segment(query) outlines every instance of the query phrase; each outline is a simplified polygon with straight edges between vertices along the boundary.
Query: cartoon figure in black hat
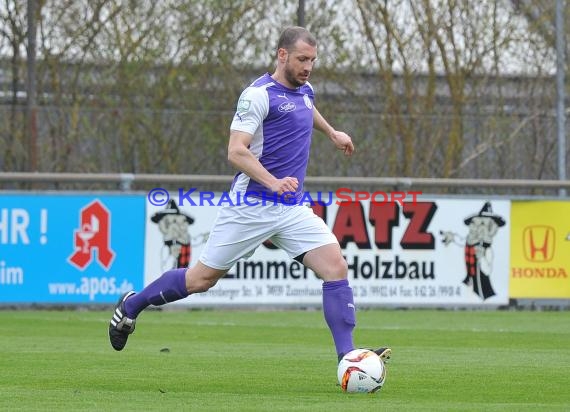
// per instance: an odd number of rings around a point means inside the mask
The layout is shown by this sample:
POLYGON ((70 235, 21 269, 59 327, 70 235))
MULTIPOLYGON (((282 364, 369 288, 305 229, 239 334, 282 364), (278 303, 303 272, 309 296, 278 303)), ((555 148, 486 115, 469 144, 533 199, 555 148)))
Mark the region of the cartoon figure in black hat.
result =
POLYGON ((164 244, 161 254, 161 266, 164 271, 176 268, 183 268, 188 267, 191 261, 191 238, 189 232, 189 225, 193 223, 194 219, 180 211, 174 200, 170 200, 167 206, 162 210, 156 213, 151 217, 151 221, 158 224, 159 229, 163 236, 164 244))
POLYGON ((496 234, 499 228, 505 225, 505 220, 500 216, 493 213, 490 202, 486 202, 481 210, 478 214, 467 217, 464 222, 468 227, 469 231, 465 240, 452 232, 440 232, 443 236, 443 242, 446 246, 452 243, 459 244, 457 238, 461 239, 464 243, 465 251, 465 259, 467 274, 463 283, 472 288, 475 293, 484 300, 495 295, 490 279, 493 266, 493 259, 492 240, 496 234))

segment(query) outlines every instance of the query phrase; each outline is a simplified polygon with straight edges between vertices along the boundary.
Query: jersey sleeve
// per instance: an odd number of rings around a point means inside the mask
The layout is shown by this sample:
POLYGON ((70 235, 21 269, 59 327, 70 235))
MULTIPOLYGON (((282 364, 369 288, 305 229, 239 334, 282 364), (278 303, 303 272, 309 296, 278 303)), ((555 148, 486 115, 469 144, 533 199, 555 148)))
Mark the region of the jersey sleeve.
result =
POLYGON ((242 93, 238 101, 236 111, 231 124, 230 129, 233 130, 245 132, 253 135, 262 124, 268 113, 269 109, 269 101, 267 92, 264 88, 248 87, 242 93))

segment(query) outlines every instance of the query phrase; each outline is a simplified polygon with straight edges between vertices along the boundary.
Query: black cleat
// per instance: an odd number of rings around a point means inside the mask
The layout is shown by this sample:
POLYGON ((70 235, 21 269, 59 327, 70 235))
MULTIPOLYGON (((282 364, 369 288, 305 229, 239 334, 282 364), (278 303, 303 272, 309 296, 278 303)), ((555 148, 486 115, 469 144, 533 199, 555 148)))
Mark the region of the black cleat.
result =
POLYGON ((380 358, 383 362, 388 362, 386 361, 390 359, 392 352, 392 351, 390 348, 386 347, 382 347, 375 350, 373 350, 380 358))
POLYGON ((128 297, 136 293, 132 291, 122 295, 115 307, 114 312, 109 324, 109 336, 111 344, 115 350, 120 351, 125 347, 129 334, 133 333, 135 329, 136 319, 131 319, 127 317, 125 312, 124 303, 128 297))

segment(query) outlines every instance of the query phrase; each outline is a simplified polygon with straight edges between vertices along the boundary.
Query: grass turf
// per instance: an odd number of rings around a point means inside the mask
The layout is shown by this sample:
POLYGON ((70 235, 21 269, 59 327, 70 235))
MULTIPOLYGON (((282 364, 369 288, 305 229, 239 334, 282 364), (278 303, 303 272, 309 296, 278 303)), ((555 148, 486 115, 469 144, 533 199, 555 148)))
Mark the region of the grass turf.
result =
POLYGON ((344 394, 336 384, 336 358, 331 338, 320 311, 241 311, 227 310, 183 311, 147 311, 141 314, 137 328, 123 352, 112 351, 107 336, 107 324, 111 311, 4 311, 0 312, 0 410, 29 411, 138 411, 142 410, 163 411, 400 411, 550 411, 570 409, 570 315, 566 312, 396 310, 359 311, 355 340, 357 346, 368 347, 391 345, 393 351, 384 388, 376 394, 344 394))

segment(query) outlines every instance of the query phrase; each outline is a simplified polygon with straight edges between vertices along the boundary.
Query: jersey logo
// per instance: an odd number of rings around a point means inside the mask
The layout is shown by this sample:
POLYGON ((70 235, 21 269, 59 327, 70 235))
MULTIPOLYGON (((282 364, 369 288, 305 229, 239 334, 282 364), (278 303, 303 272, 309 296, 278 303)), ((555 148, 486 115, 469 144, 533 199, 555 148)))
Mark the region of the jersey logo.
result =
POLYGON ((306 93, 303 97, 304 101, 305 104, 308 109, 312 109, 313 107, 312 103, 308 95, 306 93))
POLYGON ((283 95, 279 95, 278 93, 277 97, 283 98, 287 100, 288 100, 288 98, 286 94, 286 93, 281 94, 283 95))
POLYGON ((245 113, 249 111, 251 104, 251 100, 241 99, 239 99, 237 107, 237 112, 240 113, 245 113))
POLYGON ((291 102, 287 101, 289 102, 285 102, 279 105, 278 110, 280 112, 285 113, 294 111, 296 108, 296 107, 295 103, 291 102))

